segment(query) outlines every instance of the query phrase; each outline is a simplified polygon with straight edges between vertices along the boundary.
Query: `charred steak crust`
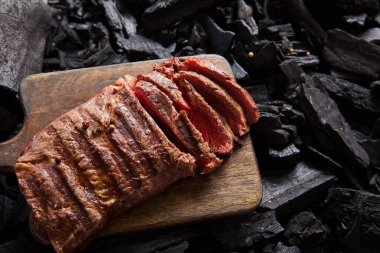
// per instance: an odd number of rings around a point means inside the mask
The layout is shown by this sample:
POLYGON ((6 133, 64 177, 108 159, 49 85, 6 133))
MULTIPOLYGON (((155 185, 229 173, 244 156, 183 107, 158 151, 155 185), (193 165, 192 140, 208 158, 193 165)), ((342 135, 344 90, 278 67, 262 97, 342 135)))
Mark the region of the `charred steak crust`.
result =
POLYGON ((105 225, 108 219, 165 189, 178 179, 194 174, 195 160, 190 154, 183 153, 170 141, 140 104, 124 79, 119 79, 117 83, 103 89, 101 93, 82 105, 61 116, 34 137, 24 150, 15 167, 21 190, 31 208, 32 220, 39 237, 47 239, 58 253, 73 252, 85 246, 105 225))

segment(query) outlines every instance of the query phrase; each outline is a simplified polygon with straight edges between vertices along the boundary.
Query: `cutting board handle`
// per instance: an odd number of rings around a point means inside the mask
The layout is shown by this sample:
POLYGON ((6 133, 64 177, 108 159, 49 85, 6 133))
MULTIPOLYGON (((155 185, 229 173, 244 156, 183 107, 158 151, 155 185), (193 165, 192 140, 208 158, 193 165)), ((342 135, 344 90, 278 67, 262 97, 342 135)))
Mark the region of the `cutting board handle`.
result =
POLYGON ((19 147, 24 146, 26 142, 27 144, 28 138, 26 128, 26 122, 28 121, 24 120, 24 125, 18 134, 12 138, 4 142, 0 142, 0 174, 8 173, 13 172, 13 168, 18 157, 19 157, 20 153, 19 147))

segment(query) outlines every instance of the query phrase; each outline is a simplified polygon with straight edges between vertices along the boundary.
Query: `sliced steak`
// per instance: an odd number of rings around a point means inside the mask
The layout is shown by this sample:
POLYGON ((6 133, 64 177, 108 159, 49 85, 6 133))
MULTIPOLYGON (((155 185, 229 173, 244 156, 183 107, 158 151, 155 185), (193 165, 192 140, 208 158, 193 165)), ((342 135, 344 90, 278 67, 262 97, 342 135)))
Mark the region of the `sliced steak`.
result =
POLYGON ((187 80, 182 79, 178 81, 179 88, 180 88, 184 97, 188 103, 190 105, 191 109, 187 111, 189 119, 199 132, 201 132, 203 139, 207 141, 210 147, 211 151, 216 154, 222 155, 226 155, 230 154, 233 150, 233 146, 235 138, 225 119, 218 114, 204 99, 192 86, 187 80))
POLYGON ((253 99, 247 91, 234 81, 233 77, 228 74, 224 72, 212 63, 212 62, 202 59, 189 58, 184 61, 175 67, 184 70, 193 71, 203 75, 209 78, 214 81, 229 93, 242 107, 247 118, 250 123, 256 123, 259 118, 259 112, 256 104, 253 99))
POLYGON ((158 123, 164 131, 180 149, 193 155, 197 160, 198 169, 201 174, 208 173, 212 171, 222 163, 222 160, 218 158, 212 153, 210 151, 208 144, 204 140, 201 133, 196 129, 189 119, 186 112, 183 110, 179 113, 178 113, 169 97, 153 84, 145 81, 138 81, 136 85, 135 93, 140 102, 147 111, 158 123))
POLYGON ((195 72, 189 71, 180 71, 176 76, 176 80, 184 79, 191 83, 196 90, 205 98, 206 102, 219 112, 226 120, 231 129, 236 135, 241 136, 247 133, 249 130, 244 113, 240 105, 224 90, 218 85, 206 77, 195 72))
POLYGON ((137 78, 138 80, 142 80, 150 82, 154 84, 162 91, 173 101, 175 106, 180 110, 183 109, 187 110, 190 108, 189 107, 185 100, 183 99, 181 91, 179 90, 177 85, 169 79, 163 74, 159 72, 155 71, 153 71, 143 75, 139 75, 137 78))
POLYGON ((79 250, 93 238, 105 225, 108 219, 152 196, 162 191, 178 179, 194 174, 195 160, 190 154, 183 153, 172 143, 167 138, 155 122, 143 108, 126 82, 134 79, 126 75, 115 84, 104 88, 101 93, 82 105, 61 116, 36 135, 27 146, 18 160, 15 167, 21 190, 31 208, 31 220, 38 238, 48 239, 57 253, 69 253, 79 250))

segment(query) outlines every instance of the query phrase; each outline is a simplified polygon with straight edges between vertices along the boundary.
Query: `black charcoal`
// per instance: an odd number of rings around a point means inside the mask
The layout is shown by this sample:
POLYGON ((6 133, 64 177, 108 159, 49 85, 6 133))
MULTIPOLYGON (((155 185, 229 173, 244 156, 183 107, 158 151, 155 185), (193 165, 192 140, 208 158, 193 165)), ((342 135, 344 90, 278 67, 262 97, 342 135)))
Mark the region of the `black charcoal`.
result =
POLYGON ((330 172, 318 170, 316 167, 309 163, 301 161, 293 169, 279 173, 282 169, 281 165, 276 168, 273 168, 262 171, 263 183, 263 197, 259 207, 262 209, 276 210, 276 213, 280 218, 301 210, 310 204, 323 198, 320 193, 325 191, 335 181, 335 177, 330 172))
POLYGON ((181 0, 158 0, 151 6, 146 9, 143 15, 143 20, 147 28, 155 30, 162 28, 180 19, 182 19, 192 14, 201 8, 207 7, 213 4, 214 0, 197 0, 193 1, 181 0))
POLYGON ((189 45, 194 47, 195 46, 205 46, 207 39, 207 35, 202 26, 199 22, 195 21, 194 22, 191 33, 189 39, 189 45))
POLYGON ((249 93, 254 99, 256 103, 264 103, 269 101, 269 96, 268 91, 266 85, 255 85, 251 86, 245 87, 246 89, 249 93))
POLYGON ((126 7, 122 8, 113 0, 104 0, 99 3, 103 6, 106 18, 109 25, 111 29, 120 31, 121 30, 122 30, 129 36, 136 34, 137 28, 137 22, 135 18, 128 12, 126 7))
POLYGON ((267 27, 268 35, 272 38, 278 40, 284 38, 293 39, 295 34, 291 24, 289 23, 285 24, 275 25, 267 27))
POLYGON ((365 174, 363 169, 367 168, 370 162, 368 155, 365 150, 361 147, 347 122, 341 114, 336 104, 329 96, 327 92, 317 78, 314 77, 306 79, 306 83, 302 84, 301 101, 304 112, 310 123, 310 127, 320 143, 325 149, 332 153, 337 153, 337 152, 356 168, 358 173, 362 175, 365 174))
POLYGON ((279 66, 282 71, 287 79, 287 80, 289 84, 289 88, 293 88, 298 85, 302 83, 304 79, 303 80, 303 75, 305 75, 305 73, 296 60, 287 60, 282 62, 279 66))
MULTIPOLYGON (((288 131, 281 129, 264 129, 260 130, 255 130, 256 136, 256 140, 257 140, 261 143, 267 146, 283 147, 284 146, 289 142, 290 138, 290 134, 288 131)), ((280 151, 273 150, 272 153, 270 150, 269 155, 272 156, 282 158, 282 157, 288 155, 280 151)))
POLYGON ((231 65, 232 70, 235 78, 238 82, 242 81, 246 81, 247 80, 250 78, 249 75, 239 63, 234 60, 231 65))
POLYGON ((360 142, 360 143, 364 148, 367 152, 371 160, 371 164, 376 170, 380 171, 380 139, 367 139, 360 142))
POLYGON ((133 56, 142 57, 137 54, 142 54, 146 56, 150 56, 153 58, 167 58, 171 57, 172 49, 166 48, 159 43, 148 38, 142 35, 137 34, 132 36, 127 39, 120 37, 117 42, 120 48, 124 49, 128 54, 133 56))
POLYGON ((241 217, 228 219, 215 223, 211 228, 211 232, 223 247, 226 250, 244 249, 249 247, 255 243, 257 243, 267 239, 273 238, 282 233, 283 229, 280 223, 278 222, 274 211, 270 211, 263 213, 254 213, 241 217))
POLYGON ((255 31, 243 20, 237 20, 232 23, 232 28, 235 33, 237 38, 243 42, 247 44, 251 43, 254 39, 258 32, 257 30, 255 31))
POLYGON ((287 224, 284 234, 288 241, 291 245, 300 246, 307 249, 311 249, 323 241, 327 235, 327 229, 322 223, 313 213, 305 211, 298 214, 291 218, 287 224))
POLYGON ((335 6, 340 12, 349 14, 365 12, 370 13, 375 13, 380 10, 379 9, 379 2, 376 0, 334 0, 335 6))
POLYGON ((252 15, 253 11, 252 7, 247 4, 244 0, 238 0, 237 3, 237 15, 238 19, 243 20, 244 20, 249 27, 253 34, 253 35, 257 35, 259 31, 258 32, 258 27, 252 15))
POLYGON ((282 124, 281 126, 281 130, 282 129, 286 131, 290 134, 290 140, 292 140, 297 137, 298 133, 297 127, 296 125, 286 124, 282 124))
POLYGON ((360 14, 348 15, 344 15, 343 18, 344 22, 352 29, 359 29, 364 27, 367 18, 367 14, 366 13, 362 13, 360 14))
POLYGON ((233 39, 235 35, 233 32, 224 30, 220 27, 208 16, 204 16, 200 19, 206 32, 208 36, 208 44, 209 42, 211 52, 222 55, 224 55, 230 47, 232 43, 232 39, 233 39))
POLYGON ((4 0, 0 5, 0 18, 1 22, 0 37, 0 46, 1 44, 0 57, 1 61, 0 68, 0 85, 13 89, 14 91, 18 91, 18 87, 22 79, 28 75, 41 72, 43 63, 43 58, 45 47, 46 39, 53 22, 53 10, 42 0, 31 1, 27 0, 22 0, 16 2, 12 0, 4 0))
MULTIPOLYGON (((292 168, 299 162, 300 158, 301 151, 293 144, 288 145, 282 148, 268 148, 268 159, 272 165, 277 166, 275 167, 281 166, 283 169, 292 168)), ((266 143, 264 144, 271 145, 270 143, 266 143)), ((257 134, 260 135, 261 133, 257 134)), ((279 144, 274 144, 277 145, 279 144)))
POLYGON ((327 41, 323 51, 322 55, 325 60, 331 67, 354 74, 373 80, 378 80, 380 77, 380 47, 352 35, 339 29, 336 29, 328 31, 327 41))
POLYGON ((331 188, 326 200, 327 206, 327 211, 332 223, 335 225, 335 232, 340 236, 340 241, 345 247, 345 249, 351 252, 358 252, 373 253, 378 252, 380 245, 380 217, 378 212, 380 205, 380 196, 363 191, 341 188, 331 188))
POLYGON ((360 119, 365 121, 368 120, 368 117, 373 117, 377 118, 380 114, 380 102, 375 100, 371 94, 370 89, 364 87, 357 84, 340 79, 329 75, 320 74, 316 74, 312 76, 318 80, 325 88, 329 93, 338 103, 340 105, 344 106, 344 109, 350 112, 350 116, 356 119, 360 119))
POLYGON ((260 119, 259 123, 253 126, 255 132, 256 131, 262 129, 276 129, 280 128, 281 124, 281 121, 279 115, 274 113, 266 112, 261 112, 260 115, 260 119))
POLYGON ((294 246, 290 246, 290 247, 285 246, 282 242, 279 242, 276 246, 273 253, 301 253, 301 251, 298 247, 294 246))
POLYGON ((380 116, 373 125, 370 131, 369 136, 371 138, 376 139, 380 139, 380 116))
POLYGON ((371 93, 376 96, 378 97, 376 98, 380 98, 380 80, 376 81, 375 81, 371 83, 370 87, 371 89, 371 93))

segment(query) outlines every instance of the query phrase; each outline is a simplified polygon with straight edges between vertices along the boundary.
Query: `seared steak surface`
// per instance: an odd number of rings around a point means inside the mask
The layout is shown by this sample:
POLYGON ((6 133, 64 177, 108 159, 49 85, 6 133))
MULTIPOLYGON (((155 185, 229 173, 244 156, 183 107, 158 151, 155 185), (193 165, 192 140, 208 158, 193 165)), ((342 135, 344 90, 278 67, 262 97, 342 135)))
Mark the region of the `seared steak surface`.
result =
POLYGON ((232 154, 237 138, 249 132, 249 124, 258 120, 259 114, 252 97, 229 76, 208 61, 189 59, 181 62, 175 57, 155 67, 154 71, 141 75, 137 78, 127 75, 117 80, 115 84, 106 87, 95 97, 58 118, 34 136, 22 153, 15 166, 20 188, 31 208, 30 221, 32 230, 37 238, 51 243, 57 253, 70 253, 84 248, 106 224, 107 220, 157 194, 178 180, 193 175, 197 172, 203 174, 208 173, 220 166, 226 156, 232 154))

